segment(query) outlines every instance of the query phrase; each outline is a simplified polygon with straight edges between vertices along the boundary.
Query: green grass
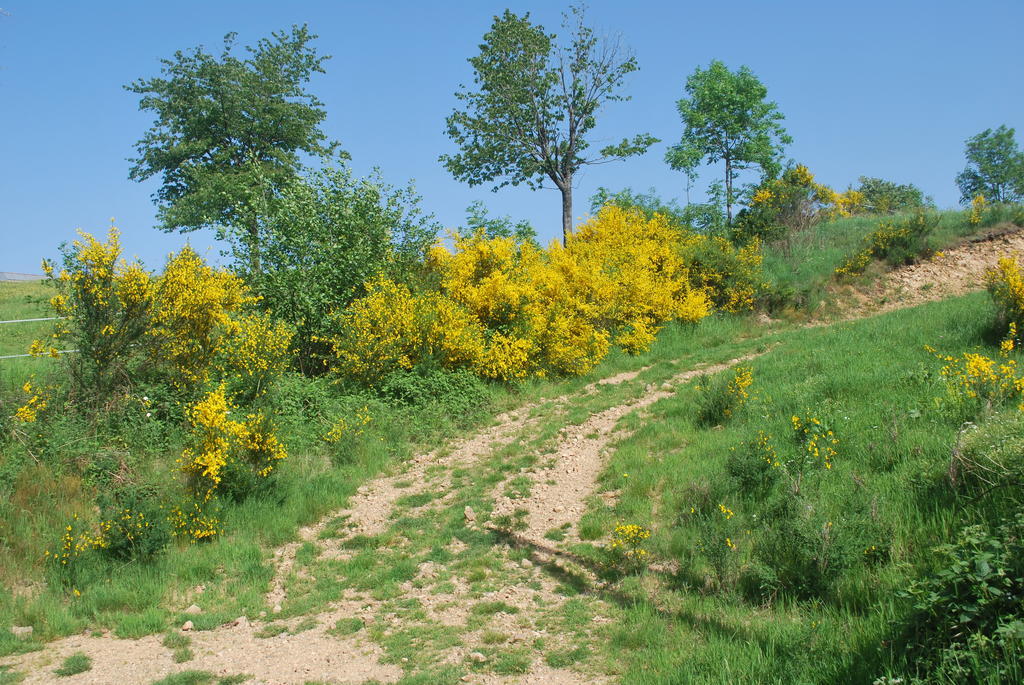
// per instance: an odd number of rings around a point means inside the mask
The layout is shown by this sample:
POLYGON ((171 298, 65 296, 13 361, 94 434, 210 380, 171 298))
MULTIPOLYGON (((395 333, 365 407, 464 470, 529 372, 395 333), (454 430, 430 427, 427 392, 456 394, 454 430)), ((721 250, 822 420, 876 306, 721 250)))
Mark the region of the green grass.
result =
POLYGON ((60 668, 54 670, 55 675, 61 677, 73 676, 88 671, 92 668, 92 660, 89 656, 82 652, 78 652, 65 658, 60 668))
POLYGON ((206 671, 188 670, 167 676, 150 684, 153 685, 238 685, 251 679, 251 676, 244 675, 220 676, 206 671))
MULTIPOLYGON (((472 416, 454 417, 440 405, 414 411, 369 400, 375 418, 363 434, 331 447, 320 441, 331 407, 363 398, 342 396, 325 382, 287 376, 279 399, 281 434, 291 450, 274 492, 226 505, 222 517, 229 534, 201 546, 178 541, 151 562, 120 564, 93 554, 80 560, 71 582, 62 586, 40 560, 73 514, 89 518, 105 470, 128 469, 142 481, 167 486, 181 446, 180 430, 166 423, 164 442, 105 454, 108 445, 84 439, 71 422, 50 424, 59 434, 37 461, 20 446, 0 456, 0 588, 33 580, 43 588, 26 594, 0 589, 0 656, 39 647, 40 642, 90 628, 138 638, 193 619, 197 630, 211 629, 241 615, 258 616, 271 578, 269 549, 295 539, 297 529, 344 505, 361 484, 422 451, 486 422, 492 413, 533 402, 536 426, 480 464, 452 472, 452 500, 437 502, 446 492, 419 492, 410 480, 388 531, 343 541, 350 559, 320 559, 312 542, 300 548, 280 620, 307 615, 354 588, 381 604, 377 620, 343 619, 328 632, 340 636, 358 633, 381 644, 387 662, 401 665, 408 682, 455 682, 469 669, 513 676, 527 671, 535 658, 555 667, 596 671, 634 683, 705 682, 870 682, 897 661, 878 645, 890 640, 890 622, 900 614, 894 593, 928 563, 930 549, 980 512, 960 505, 945 484, 951 446, 963 419, 938 402, 937 360, 922 349, 927 343, 948 354, 990 344, 991 306, 980 294, 852 323, 805 331, 783 324, 767 330, 748 317, 710 317, 696 326, 666 326, 651 350, 634 358, 616 351, 585 378, 529 381, 515 388, 488 387, 487 403, 472 416), (551 450, 562 427, 624 402, 698 364, 722 362, 755 350, 753 398, 719 426, 695 422, 700 401, 694 382, 620 424, 629 435, 616 444, 599 489, 620 492, 614 507, 595 499, 577 529, 583 541, 604 538, 618 522, 642 524, 655 530, 646 547, 667 569, 637 577, 606 565, 603 551, 586 542, 573 550, 602 580, 595 586, 575 571, 548 567, 563 597, 537 610, 543 627, 568 639, 530 648, 508 643, 497 621, 530 613, 484 597, 512 582, 529 550, 509 547, 506 533, 466 528, 462 510, 470 505, 481 522, 492 522, 493 493, 528 498, 531 482, 518 474, 551 450), (739 489, 729 469, 731 451, 765 431, 790 461, 799 451, 789 423, 795 414, 817 416, 833 427, 841 443, 832 469, 808 469, 797 484, 817 531, 824 525, 858 555, 870 545, 885 551, 876 562, 857 557, 812 596, 773 595, 752 599, 744 585, 764 531, 760 522, 769 497, 739 489), (468 629, 482 632, 467 646, 487 654, 487 663, 453 667, 439 656, 464 640, 464 629, 431 622, 423 607, 402 597, 405 582, 449 594, 457 581, 470 587, 468 629), (598 378, 642 369, 636 379, 558 404, 542 400, 575 394, 598 378), (170 598, 185 596, 195 585, 205 585, 202 615, 186 617, 170 598), (710 553, 708 543, 728 537, 736 546, 733 556, 710 553), (423 561, 444 565, 435 579, 416 578, 423 561), (6 628, 12 625, 33 625, 32 640, 16 640, 6 628), (735 513, 735 518, 717 519, 719 503, 735 513), (381 617, 401 618, 391 627, 381 617)), ((810 242, 770 268, 806 284, 829 274, 872 225, 852 219, 822 239, 820 259, 810 242)), ((187 636, 169 632, 163 642, 179 663, 192 656, 187 636)), ((187 671, 160 683, 217 683, 209 672, 187 671)), ((346 520, 337 520, 321 534, 322 543, 346 535, 346 520)), ((553 543, 563 542, 567 532, 556 528, 545 536, 553 543)), ((291 632, 315 626, 307 619, 291 632)), ((285 628, 269 624, 265 636, 285 628)))
POLYGON ((654 529, 649 545, 653 558, 678 564, 678 573, 651 575, 647 583, 625 578, 608 598, 618 605, 615 620, 597 645, 607 662, 623 662, 623 683, 716 682, 871 682, 899 659, 879 646, 891 640, 891 622, 901 611, 894 595, 930 563, 930 548, 946 541, 959 526, 985 518, 984 505, 959 505, 948 481, 949 459, 963 417, 940 400, 946 393, 937 372, 942 363, 922 348, 928 344, 951 356, 977 347, 994 355, 990 330, 992 307, 985 294, 976 294, 861 321, 782 334, 779 344, 754 362, 753 399, 720 428, 704 428, 694 420, 700 397, 692 387, 654 405, 650 417, 628 416, 625 423, 636 431, 618 445, 602 480, 603 487, 623 491, 615 507, 593 507, 583 522, 593 530, 610 531, 617 522, 637 523, 654 529), (799 516, 827 526, 835 547, 847 546, 853 559, 815 598, 744 599, 741 581, 767 531, 758 518, 764 515, 764 494, 739 491, 726 470, 732 449, 752 440, 761 431, 770 434, 782 460, 798 458, 801 448, 794 440, 790 417, 811 414, 830 424, 840 441, 832 469, 807 468, 799 484, 786 481, 783 490, 799 486, 808 513, 799 516), (718 569, 708 544, 723 549, 726 535, 737 545, 718 569), (862 551, 872 545, 886 550, 881 561, 866 558, 862 551), (729 520, 717 510, 719 503, 736 513, 729 520))
MULTIPOLYGON (((865 237, 876 229, 881 221, 898 221, 901 217, 856 216, 818 224, 807 231, 765 249, 763 264, 767 279, 780 302, 786 305, 813 311, 829 302, 828 286, 835 281, 835 269, 844 263, 846 259, 862 249, 865 237)), ((952 210, 939 212, 939 223, 927 243, 932 249, 943 250, 955 245, 965 237, 1010 220, 1020 223, 1022 218, 1019 209, 997 207, 991 211, 979 226, 972 225, 967 221, 969 212, 952 210)))

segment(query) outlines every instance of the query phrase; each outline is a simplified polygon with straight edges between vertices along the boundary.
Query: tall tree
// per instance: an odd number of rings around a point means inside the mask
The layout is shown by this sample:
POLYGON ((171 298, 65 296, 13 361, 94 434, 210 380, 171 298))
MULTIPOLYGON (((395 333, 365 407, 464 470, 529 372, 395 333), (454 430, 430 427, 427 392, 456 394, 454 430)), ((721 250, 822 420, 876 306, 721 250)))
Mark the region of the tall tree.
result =
POLYGON ((479 54, 468 59, 474 70, 475 90, 462 86, 455 96, 466 105, 447 117, 447 134, 461 148, 458 153, 439 158, 455 178, 473 185, 499 181, 494 189, 524 183, 537 190, 547 179, 561 192, 563 241, 572 233, 573 180, 583 166, 618 160, 642 153, 657 140, 645 133, 601 149, 596 155, 586 154, 591 145, 587 137, 597 123, 597 113, 606 102, 629 99, 618 93, 626 75, 638 68, 635 58, 622 48, 618 40, 599 39, 584 22, 583 8, 573 6, 562 22, 569 34, 567 42, 559 47, 556 34, 547 34, 542 26, 531 23, 528 13, 521 17, 508 10, 494 19, 490 31, 484 35, 479 54))
POLYGON ((998 203, 1024 201, 1024 154, 1019 149, 1015 139, 1015 130, 1002 125, 995 129, 988 129, 968 139, 965 143, 967 166, 955 179, 961 194, 961 204, 969 204, 976 195, 983 195, 988 201, 998 203))
POLYGON ((697 167, 704 163, 724 162, 724 197, 727 221, 732 224, 732 208, 738 195, 735 185, 738 172, 751 168, 759 168, 763 176, 774 176, 781 169, 782 145, 793 142, 780 123, 784 118, 774 102, 766 101, 767 89, 746 65, 733 73, 721 61, 713 60, 707 69, 697 68, 687 80, 685 90, 687 95, 676 103, 685 129, 680 143, 670 148, 665 159, 673 169, 683 171, 691 181, 694 177, 697 167))
POLYGON ((124 88, 141 96, 139 110, 154 112, 156 121, 136 145, 137 155, 129 177, 139 182, 160 174, 163 184, 154 196, 163 230, 191 231, 208 226, 216 229, 218 238, 247 241, 254 267, 259 270, 259 224, 279 190, 299 175, 302 153, 328 158, 338 146, 328 140, 319 127, 326 115, 321 102, 303 89, 313 73, 322 73, 326 56, 318 56, 310 42, 316 38, 305 26, 293 26, 290 31, 277 32, 246 49, 248 56, 243 59, 232 54, 237 34, 228 33, 219 59, 199 47, 162 61, 162 76, 133 82, 124 88))

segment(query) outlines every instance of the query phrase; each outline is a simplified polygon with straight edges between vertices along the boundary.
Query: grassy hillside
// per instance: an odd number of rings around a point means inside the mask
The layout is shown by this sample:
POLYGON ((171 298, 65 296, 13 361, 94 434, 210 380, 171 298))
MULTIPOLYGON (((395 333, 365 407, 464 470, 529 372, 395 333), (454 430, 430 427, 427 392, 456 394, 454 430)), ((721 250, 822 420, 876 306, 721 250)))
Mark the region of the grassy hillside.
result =
MULTIPOLYGON (((933 621, 907 589, 937 587, 951 563, 936 550, 973 524, 989 531, 1021 510, 1017 488, 978 486, 964 460, 997 463, 992 444, 1014 455, 1022 428, 1011 392, 980 401, 952 392, 941 368, 968 351, 998 359, 1001 332, 988 294, 979 293, 859 321, 814 328, 721 313, 692 324, 668 324, 648 351, 633 357, 615 349, 591 373, 575 378, 535 378, 516 385, 485 383, 467 374, 402 375, 373 390, 287 372, 261 406, 273 417, 291 456, 277 467, 276 487, 218 504, 224 532, 199 545, 178 537, 160 554, 119 561, 90 549, 57 566, 48 554, 74 542, 79 520, 94 521, 110 490, 135 498, 154 518, 186 502, 178 464, 188 440, 182 409, 166 387, 142 379, 126 388, 118 412, 93 415, 71 411, 48 414, 44 431, 9 419, 26 398, 20 386, 27 377, 70 407, 77 399, 59 394, 61 363, 48 359, 0 360, 0 405, 9 437, 0 462, 0 656, 44 648, 46 641, 91 629, 130 639, 170 630, 187 620, 211 635, 240 615, 260 624, 256 637, 294 636, 316 628, 338 638, 358 633, 410 682, 455 683, 476 673, 512 677, 543 667, 629 683, 806 682, 838 683, 919 677, 945 682, 1021 678, 1020 661, 984 645, 962 655, 927 630, 933 621), (580 504, 578 520, 537 532, 531 529, 530 497, 554 483, 554 461, 595 440, 598 492, 580 504), (481 443, 477 462, 442 466, 454 439, 472 436, 501 412, 521 406, 518 430, 507 442, 481 443), (323 519, 358 499, 387 473, 393 508, 371 534, 351 534, 349 518, 323 519), (317 627, 325 608, 354 597, 364 604, 364 618, 317 627), (467 611, 463 623, 439 623, 428 610, 444 600, 467 611), (732 361, 738 366, 691 380, 693 369, 732 361), (612 422, 590 432, 580 427, 605 414, 612 422), (507 598, 518 590, 537 593, 525 604, 507 598), (28 640, 9 632, 12 626, 32 626, 28 640), (183 613, 191 602, 202 602, 202 614, 183 613), (299 538, 310 524, 318 524, 313 538, 299 538), (437 463, 409 458, 430 452, 437 463)), ((765 255, 768 277, 782 286, 781 307, 811 307, 825 298, 836 267, 861 248, 880 220, 855 218, 816 227, 765 255)), ((40 284, 0 284, 0 319, 46 316, 47 287, 40 284)), ((927 246, 940 249, 979 229, 960 213, 943 213, 927 246)), ((49 327, 15 323, 1 330, 6 353, 18 353, 49 327)), ((997 363, 1014 370, 1020 354, 1011 352, 997 363)), ((994 554, 992 567, 1018 583, 994 554)), ((1015 550, 1012 534, 998 543, 1015 550)))
POLYGON ((950 481, 950 458, 965 415, 948 401, 938 371, 942 364, 923 347, 928 344, 954 357, 965 350, 991 350, 991 305, 983 293, 834 327, 788 333, 768 353, 753 362, 752 400, 730 420, 711 426, 696 425, 701 393, 694 387, 656 405, 650 417, 630 416, 634 433, 620 444, 603 477, 604 488, 623 493, 615 507, 594 506, 582 523, 588 531, 608 531, 618 520, 651 527, 651 554, 667 563, 664 572, 624 584, 617 624, 601 647, 629 662, 624 682, 868 682, 887 673, 906 674, 911 668, 887 649, 897 631, 894 621, 907 610, 896 594, 934 561, 932 548, 950 539, 958 528, 1006 514, 989 499, 961 496, 950 481), (817 417, 839 440, 830 468, 809 464, 801 479, 759 468, 758 457, 743 455, 747 445, 766 433, 783 464, 802 458, 791 417, 817 417), (779 574, 784 570, 803 575, 804 586, 797 592, 782 592, 779 574), (782 542, 787 537, 795 548, 758 555, 757 549, 782 542), (733 512, 727 519, 718 504, 733 512))
MULTIPOLYGON (((908 219, 913 215, 897 215, 891 217, 857 216, 819 223, 804 232, 793 234, 778 243, 767 246, 765 252, 764 267, 771 290, 767 297, 772 306, 812 310, 828 306, 828 287, 836 278, 836 269, 863 248, 869 236, 883 223, 897 224, 908 219)), ((995 206, 987 210, 979 223, 971 223, 969 211, 944 211, 937 213, 937 222, 933 231, 922 244, 926 250, 942 251, 957 244, 967 237, 992 227, 1007 224, 1022 225, 1024 219, 1019 208, 995 206)), ((868 271, 867 279, 892 266, 877 264, 868 271)))

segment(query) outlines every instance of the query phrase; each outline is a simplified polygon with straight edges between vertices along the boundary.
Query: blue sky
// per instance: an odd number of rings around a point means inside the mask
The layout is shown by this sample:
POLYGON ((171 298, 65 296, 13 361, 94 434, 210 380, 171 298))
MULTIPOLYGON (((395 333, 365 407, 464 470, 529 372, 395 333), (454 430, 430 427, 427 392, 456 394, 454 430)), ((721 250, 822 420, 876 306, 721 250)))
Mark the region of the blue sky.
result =
MULTIPOLYGON (((218 251, 207 234, 164 234, 155 229, 154 182, 139 184, 127 179, 134 144, 152 122, 123 84, 159 74, 159 59, 200 44, 218 53, 224 33, 236 31, 243 46, 295 23, 307 23, 318 36, 316 47, 333 58, 308 87, 327 105, 326 133, 352 154, 352 167, 361 175, 375 166, 396 186, 414 178, 425 205, 445 227, 458 227, 470 202, 482 199, 494 213, 529 219, 544 240, 560 234, 560 204, 557 190, 471 188, 452 179, 436 159, 454 148, 443 132, 459 84, 473 80, 466 59, 474 53, 493 16, 508 7, 556 31, 566 5, 548 2, 394 1, 363 2, 107 1, 0 0, 9 16, 0 16, 0 233, 3 237, 0 271, 38 272, 39 258, 54 255, 60 242, 72 239, 76 228, 102 233, 115 217, 126 250, 155 268, 187 239, 213 257, 218 251)), ((641 69, 626 81, 630 102, 612 104, 600 115, 596 137, 607 142, 642 131, 663 139, 646 156, 587 170, 576 187, 578 216, 597 187, 655 189, 665 197, 683 198, 684 178, 663 164, 664 150, 682 133, 675 105, 692 70, 719 58, 733 68, 747 64, 768 87, 794 140, 786 155, 808 165, 821 181, 842 189, 863 174, 917 184, 941 206, 956 205, 955 174, 963 168, 963 140, 984 129, 1004 124, 1018 129, 1018 141, 1024 140, 1024 58, 1018 33, 1024 24, 1024 0, 957 2, 632 2, 595 0, 589 3, 588 24, 618 34, 635 52, 641 69)), ((719 170, 707 169, 697 185, 702 190, 719 170)))

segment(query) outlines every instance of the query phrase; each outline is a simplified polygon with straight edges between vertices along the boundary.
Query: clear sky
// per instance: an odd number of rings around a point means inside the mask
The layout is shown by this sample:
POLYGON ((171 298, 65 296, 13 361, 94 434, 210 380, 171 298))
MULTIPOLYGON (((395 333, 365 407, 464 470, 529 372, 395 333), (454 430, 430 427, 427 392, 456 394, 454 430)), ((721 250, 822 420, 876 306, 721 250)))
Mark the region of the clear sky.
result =
MULTIPOLYGON (((237 31, 241 46, 297 23, 309 23, 319 53, 331 55, 326 75, 318 75, 307 87, 327 105, 325 132, 353 155, 352 167, 361 175, 375 166, 396 186, 414 178, 425 205, 445 227, 458 227, 470 202, 483 199, 492 212, 530 220, 544 240, 560 233, 560 201, 556 190, 471 188, 452 179, 436 160, 454 147, 444 134, 444 119, 456 104, 453 92, 473 78, 468 64, 493 16, 508 6, 557 31, 565 4, 550 2, 444 0, 300 1, 0 0, 0 89, 0 271, 39 272, 39 258, 56 255, 58 244, 74 237, 76 227, 102 234, 114 216, 126 250, 156 269, 187 237, 156 231, 152 196, 157 182, 138 184, 127 178, 134 144, 153 121, 123 84, 159 75, 159 59, 200 44, 217 54, 225 32, 237 31)), ((588 24, 623 37, 641 65, 625 84, 632 101, 610 105, 600 116, 596 135, 607 142, 644 131, 663 140, 643 157, 593 168, 577 180, 577 215, 583 214, 596 187, 655 189, 663 196, 683 199, 683 177, 663 164, 664 151, 682 133, 675 105, 689 73, 717 58, 733 68, 747 64, 766 85, 794 139, 786 155, 809 166, 820 180, 842 190, 863 174, 917 184, 943 208, 957 203, 954 175, 964 167, 963 140, 1001 123, 1018 129, 1018 141, 1024 140, 1024 53, 1020 42, 1024 0, 844 2, 656 2, 590 1, 588 24)), ((217 255, 209 235, 189 234, 193 246, 217 255)), ((697 185, 702 190, 718 170, 707 169, 697 185)))

